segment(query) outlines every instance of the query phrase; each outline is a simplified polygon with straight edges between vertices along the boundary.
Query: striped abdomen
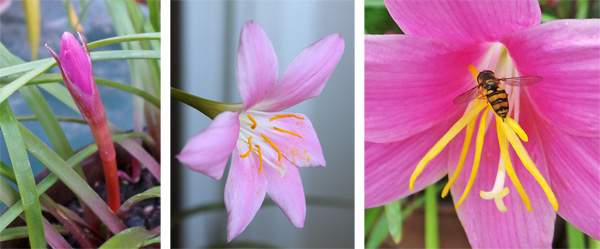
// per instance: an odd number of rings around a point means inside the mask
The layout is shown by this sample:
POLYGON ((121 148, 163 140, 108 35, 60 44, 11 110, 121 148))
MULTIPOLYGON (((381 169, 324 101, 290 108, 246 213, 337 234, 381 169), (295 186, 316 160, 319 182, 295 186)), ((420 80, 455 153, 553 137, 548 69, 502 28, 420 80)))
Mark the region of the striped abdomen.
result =
POLYGON ((497 87, 498 88, 487 89, 486 95, 489 102, 496 114, 503 118, 506 118, 509 109, 509 105, 507 97, 509 97, 508 96, 503 88, 497 87))

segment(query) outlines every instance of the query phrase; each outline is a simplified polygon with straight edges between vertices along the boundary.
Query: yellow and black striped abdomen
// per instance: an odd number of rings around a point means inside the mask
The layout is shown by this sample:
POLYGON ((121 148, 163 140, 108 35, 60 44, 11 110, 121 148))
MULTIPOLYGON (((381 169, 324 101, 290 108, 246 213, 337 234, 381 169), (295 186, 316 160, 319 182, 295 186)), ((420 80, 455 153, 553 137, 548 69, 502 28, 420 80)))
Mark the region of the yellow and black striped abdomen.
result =
POLYGON ((487 89, 486 95, 489 102, 496 114, 503 118, 506 118, 509 109, 508 96, 505 91, 505 90, 499 87, 492 89, 487 89))

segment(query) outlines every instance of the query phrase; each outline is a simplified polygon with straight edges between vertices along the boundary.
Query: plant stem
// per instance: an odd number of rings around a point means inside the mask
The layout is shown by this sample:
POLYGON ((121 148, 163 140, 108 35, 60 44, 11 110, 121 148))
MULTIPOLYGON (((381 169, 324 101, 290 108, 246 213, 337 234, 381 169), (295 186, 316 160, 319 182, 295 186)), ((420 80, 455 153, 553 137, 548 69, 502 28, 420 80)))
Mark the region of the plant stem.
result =
POLYGON ((585 238, 584 234, 572 225, 571 224, 567 222, 566 224, 567 240, 569 249, 570 248, 585 248, 585 238))
POLYGON ((439 248, 438 237, 438 228, 437 205, 437 190, 435 185, 429 185, 425 190, 425 248, 439 248))
POLYGON ((588 241, 589 247, 591 249, 600 249, 600 241, 597 240, 591 237, 588 237, 588 241))
POLYGON ((218 102, 201 98, 175 88, 171 88, 171 97, 180 101, 198 110, 210 118, 213 119, 219 114, 225 111, 230 111, 237 112, 241 111, 243 107, 242 103, 230 104, 218 102))
POLYGON ((119 184, 116 160, 116 155, 112 138, 105 115, 97 115, 102 117, 89 122, 93 137, 98 147, 99 154, 102 161, 104 171, 107 194, 108 205, 115 214, 120 207, 120 197, 119 184))

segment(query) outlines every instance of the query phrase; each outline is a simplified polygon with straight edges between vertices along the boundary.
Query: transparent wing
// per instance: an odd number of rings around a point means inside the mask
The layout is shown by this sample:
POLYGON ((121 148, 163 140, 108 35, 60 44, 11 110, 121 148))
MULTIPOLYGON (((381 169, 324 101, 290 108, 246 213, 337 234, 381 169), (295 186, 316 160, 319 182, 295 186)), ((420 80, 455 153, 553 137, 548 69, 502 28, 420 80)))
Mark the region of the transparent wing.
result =
POLYGON ((475 86, 457 97, 453 100, 453 104, 461 104, 469 102, 474 99, 478 96, 480 91, 478 86, 475 86))
POLYGON ((543 80, 543 78, 539 76, 524 76, 522 77, 504 78, 498 79, 503 82, 507 85, 516 86, 527 86, 539 83, 543 80))

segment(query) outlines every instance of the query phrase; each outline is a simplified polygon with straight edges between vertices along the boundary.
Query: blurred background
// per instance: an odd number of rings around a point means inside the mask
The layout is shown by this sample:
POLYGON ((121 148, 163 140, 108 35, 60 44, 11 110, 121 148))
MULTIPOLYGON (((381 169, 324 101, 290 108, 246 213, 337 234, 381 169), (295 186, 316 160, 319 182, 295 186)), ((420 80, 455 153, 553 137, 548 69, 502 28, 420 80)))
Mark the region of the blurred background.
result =
MULTIPOLYGON (((338 65, 320 96, 293 107, 289 110, 302 113, 309 117, 319 137, 327 163, 326 167, 300 169, 307 202, 307 214, 304 228, 300 229, 293 226, 278 207, 272 204, 268 196, 252 222, 232 243, 226 244, 227 213, 223 206, 225 178, 216 181, 200 173, 187 169, 172 157, 172 246, 189 248, 210 247, 269 247, 314 248, 353 247, 354 243, 354 30, 354 1, 325 1, 176 1, 172 3, 172 79, 171 86, 201 97, 222 102, 241 102, 236 81, 235 62, 241 26, 248 20, 254 20, 261 24, 273 45, 279 61, 280 77, 299 51, 330 33, 340 33, 345 40, 345 51, 338 65)), ((211 120, 198 111, 176 101, 172 101, 172 156, 180 152, 188 138, 207 128, 211 120)))

